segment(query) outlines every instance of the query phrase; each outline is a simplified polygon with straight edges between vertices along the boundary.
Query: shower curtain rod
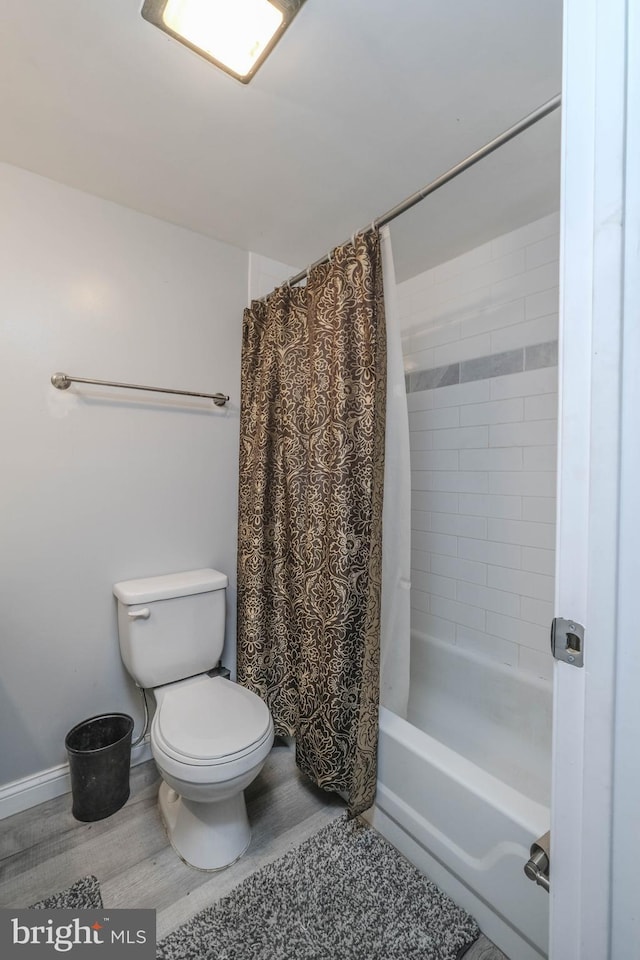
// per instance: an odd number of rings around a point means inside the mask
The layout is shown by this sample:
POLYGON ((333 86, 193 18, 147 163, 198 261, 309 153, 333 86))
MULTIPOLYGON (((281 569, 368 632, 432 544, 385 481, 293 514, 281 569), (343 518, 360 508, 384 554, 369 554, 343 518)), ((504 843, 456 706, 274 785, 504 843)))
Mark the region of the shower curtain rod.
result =
MULTIPOLYGON (((370 226, 356 233, 361 233, 384 226, 469 168, 550 114, 561 106, 561 95, 557 94, 509 128, 448 170, 443 174, 395 206, 372 222, 370 226)), ((288 285, 293 285, 306 278, 311 269, 329 261, 329 253, 286 281, 288 285)))

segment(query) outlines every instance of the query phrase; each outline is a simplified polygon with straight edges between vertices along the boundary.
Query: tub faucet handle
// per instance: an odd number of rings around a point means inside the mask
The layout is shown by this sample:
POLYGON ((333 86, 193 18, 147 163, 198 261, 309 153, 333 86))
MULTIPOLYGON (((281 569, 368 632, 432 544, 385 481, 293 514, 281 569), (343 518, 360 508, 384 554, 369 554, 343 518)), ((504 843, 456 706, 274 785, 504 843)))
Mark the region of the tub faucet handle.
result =
POLYGON ((530 858, 524 868, 525 875, 548 892, 550 888, 549 874, 550 872, 550 833, 548 832, 532 844, 530 850, 530 858))
POLYGON ((133 620, 142 619, 150 619, 150 608, 146 607, 141 609, 128 611, 128 617, 133 620))

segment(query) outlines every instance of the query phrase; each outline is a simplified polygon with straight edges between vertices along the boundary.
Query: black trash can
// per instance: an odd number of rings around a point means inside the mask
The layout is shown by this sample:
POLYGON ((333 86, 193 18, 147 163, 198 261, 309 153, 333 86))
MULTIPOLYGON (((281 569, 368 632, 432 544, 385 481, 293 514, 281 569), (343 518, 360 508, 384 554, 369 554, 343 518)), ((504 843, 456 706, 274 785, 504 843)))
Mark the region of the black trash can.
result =
POLYGON ((79 821, 88 822, 104 819, 119 810, 127 801, 130 791, 129 781, 132 733, 135 721, 127 714, 113 713, 92 717, 82 722, 70 730, 65 739, 65 745, 69 760, 73 803, 72 814, 79 821))

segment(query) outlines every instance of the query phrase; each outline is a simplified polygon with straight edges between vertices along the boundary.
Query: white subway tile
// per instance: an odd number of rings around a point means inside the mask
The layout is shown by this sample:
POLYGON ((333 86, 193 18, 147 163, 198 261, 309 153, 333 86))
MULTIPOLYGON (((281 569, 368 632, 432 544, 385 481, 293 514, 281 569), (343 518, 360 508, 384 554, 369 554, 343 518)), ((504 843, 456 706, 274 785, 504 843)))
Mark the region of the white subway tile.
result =
POLYGON ((487 521, 485 517, 471 516, 465 516, 458 514, 450 514, 441 513, 433 515, 433 523, 432 527, 433 531, 451 535, 482 539, 486 539, 487 533, 487 521))
MULTIPOLYGON (((460 450, 459 455, 459 469, 464 470, 484 470, 491 471, 518 470, 522 468, 523 462, 522 448, 516 447, 506 448, 489 448, 478 450, 460 450)), ((518 517, 520 512, 518 508, 518 517)))
POLYGON ((458 450, 444 449, 446 450, 411 451, 411 467, 415 470, 455 470, 459 469, 458 450))
POLYGON ((432 391, 434 404, 435 407, 458 406, 469 404, 481 403, 490 399, 490 382, 486 380, 479 380, 437 388, 432 391))
POLYGON ((556 263, 548 263, 537 268, 520 274, 514 277, 494 283, 491 287, 491 295, 496 302, 506 301, 529 296, 558 285, 558 267, 556 263))
MULTIPOLYGON (((460 494, 458 508, 460 513, 476 515, 486 517, 503 517, 513 519, 520 519, 522 514, 522 502, 519 496, 501 496, 466 494, 460 494)), ((490 452, 499 452, 495 450, 490 452)))
POLYGON ((432 474, 431 472, 425 471, 412 470, 410 475, 411 491, 423 491, 432 489, 432 479, 431 481, 432 474))
POLYGON ((455 295, 447 300, 440 299, 445 292, 443 289, 437 294, 434 286, 434 293, 439 299, 434 305, 433 316, 434 323, 461 321, 472 315, 484 310, 492 304, 491 285, 471 290, 465 289, 461 283, 455 295))
POLYGON ((491 305, 481 312, 461 321, 461 338, 464 338, 500 330, 513 324, 524 322, 525 318, 525 298, 520 298, 495 307, 491 305))
POLYGON ((411 610, 411 625, 413 629, 420 633, 443 640, 455 641, 455 624, 450 621, 441 619, 428 613, 416 610, 411 610))
POLYGON ((411 530, 421 530, 423 531, 431 529, 431 513, 412 509, 411 512, 411 530))
POLYGON ((475 247, 459 256, 430 269, 427 273, 429 274, 432 283, 438 283, 455 276, 466 273, 475 267, 488 262, 491 258, 491 241, 482 245, 475 247))
POLYGON ((429 607, 430 595, 417 589, 413 585, 410 594, 410 601, 411 609, 418 610, 425 612, 429 612, 429 607))
POLYGON ((487 565, 484 563, 470 561, 458 558, 448 557, 434 554, 431 558, 431 567, 432 571, 440 575, 458 580, 466 580, 473 583, 485 584, 487 577, 487 565))
POLYGON ((412 531, 411 541, 412 547, 420 551, 450 556, 457 556, 457 538, 454 536, 449 536, 428 531, 412 531))
POLYGON ((530 497, 524 497, 522 501, 522 519, 538 522, 554 523, 556 515, 556 500, 554 496, 541 497, 534 496, 530 497))
POLYGON ((439 597, 431 596, 431 610, 434 615, 446 620, 452 621, 478 630, 484 630, 486 614, 484 610, 479 608, 457 602, 439 597))
POLYGON ((431 592, 428 585, 431 574, 427 571, 413 567, 411 571, 411 593, 415 589, 427 594, 431 592))
POLYGON ((456 646, 466 649, 491 660, 512 666, 516 666, 518 662, 519 646, 513 642, 461 625, 456 625, 456 646))
POLYGON ((517 617, 520 613, 520 599, 518 595, 459 580, 456 591, 456 599, 464 603, 507 615, 517 617))
POLYGON ((420 431, 414 430, 410 432, 410 446, 412 451, 429 450, 433 448, 433 432, 428 430, 420 431))
POLYGON ((483 267, 477 268, 474 272, 479 279, 480 275, 478 271, 480 269, 484 271, 484 282, 497 282, 517 275, 523 273, 526 269, 526 251, 523 249, 517 249, 495 257, 495 251, 492 251, 493 258, 490 263, 483 267))
POLYGON ((557 279, 546 289, 533 293, 526 297, 525 304, 525 315, 527 320, 550 314, 557 313, 559 308, 559 289, 557 279))
POLYGON ((556 393, 529 396, 525 398, 524 402, 525 420, 532 420, 557 419, 558 403, 558 397, 556 393))
MULTIPOLYGON (((555 573, 555 548, 545 549, 525 546, 522 552, 522 569, 536 573, 544 574, 553 577, 555 573)), ((549 524, 541 524, 537 526, 554 530, 553 526, 549 524)))
POLYGON ((519 669, 531 675, 547 680, 553 680, 553 667, 554 661, 550 651, 544 652, 522 646, 518 646, 519 653, 518 664, 519 669))
POLYGON ((533 269, 545 263, 559 260, 559 239, 558 235, 554 234, 550 236, 530 245, 526 249, 526 269, 533 269))
POLYGON ((499 542, 518 544, 522 546, 553 549, 555 545, 555 528, 553 524, 532 522, 495 518, 488 518, 488 539, 499 542))
MULTIPOLYGON (((427 576, 427 589, 430 594, 449 599, 455 599, 456 587, 456 581, 452 579, 440 576, 430 572, 427 576)), ((413 580, 412 582, 412 591, 413 589, 413 580)))
POLYGON ((412 495, 412 507, 417 510, 432 512, 450 513, 454 513, 458 512, 458 494, 453 492, 418 491, 412 495))
POLYGON ((537 625, 489 611, 487 617, 486 630, 490 633, 524 646, 543 652, 547 651, 549 647, 549 630, 537 625))
POLYGON ((497 424, 489 426, 489 447, 529 446, 539 446, 551 444, 555 444, 557 440, 557 426, 554 420, 545 420, 535 421, 532 420, 513 424, 497 424))
POLYGON ((411 570, 422 570, 426 573, 429 568, 429 554, 424 552, 423 550, 414 550, 412 546, 411 551, 411 570))
POLYGON ((435 366, 444 365, 487 355, 491 353, 491 346, 490 335, 486 334, 485 335, 475 336, 462 340, 440 346, 434 348, 435 362, 435 366))
POLYGON ((435 359, 435 352, 434 348, 418 350, 414 350, 412 345, 411 355, 404 355, 404 366, 405 372, 412 372, 426 369, 430 369, 438 365, 435 359))
MULTIPOLYGON (((486 425, 454 429, 443 429, 434 434, 433 440, 434 448, 439 449, 477 449, 489 446, 489 429, 486 425)), ((447 410, 455 409, 458 414, 458 408, 442 408, 447 410)))
POLYGON ((522 248, 532 244, 544 238, 559 233, 559 216, 556 212, 545 216, 522 227, 494 239, 491 243, 492 256, 501 256, 510 251, 522 248))
POLYGON ((557 444, 536 446, 524 448, 524 453, 523 466, 525 470, 531 470, 556 471, 557 467, 557 444))
POLYGON ((468 405, 460 409, 460 426, 479 425, 484 424, 490 425, 510 423, 523 420, 524 414, 524 403, 522 397, 508 399, 468 405))
POLYGON ((407 407, 409 412, 425 411, 424 410, 433 408, 433 390, 423 390, 421 391, 411 392, 407 394, 407 407))
POLYGON ((424 471, 412 475, 412 489, 415 482, 415 489, 422 490, 445 491, 461 493, 486 493, 488 488, 488 474, 477 472, 461 472, 437 471, 428 472, 424 471))
POLYGON ((457 297, 460 292, 470 292, 484 289, 492 284, 524 272, 525 268, 525 249, 520 249, 506 254, 451 277, 436 284, 434 290, 440 303, 446 303, 457 297))
POLYGON ((553 603, 548 601, 539 600, 527 597, 521 597, 521 613, 520 615, 522 619, 546 627, 550 630, 553 617, 553 603))
POLYGON ((558 372, 556 367, 550 367, 506 375, 495 378, 491 381, 491 399, 504 399, 510 397, 527 396, 548 393, 557 393, 558 385, 558 372))
MULTIPOLYGON (((518 570, 521 563, 521 547, 516 545, 493 542, 486 540, 459 538, 458 543, 458 557, 518 570)), ((521 592, 500 584, 487 584, 514 593, 521 592)))
POLYGON ((461 327, 459 322, 453 322, 432 326, 419 332, 414 333, 412 340, 412 348, 413 352, 429 349, 459 340, 461 327))
POLYGON ((517 569, 494 566, 488 566, 488 585, 493 587, 536 599, 552 601, 554 594, 554 578, 517 569))
POLYGON ((406 353, 406 351, 403 355, 403 368, 405 375, 409 375, 413 371, 417 370, 417 362, 411 353, 406 353))
POLYGON ((397 284, 397 294, 399 299, 404 299, 411 296, 424 292, 432 283, 431 271, 423 271, 423 272, 397 284))
POLYGON ((555 496, 556 476, 554 472, 536 472, 524 470, 520 472, 494 472, 489 474, 489 493, 497 495, 518 496, 542 496, 550 497, 555 496))
POLYGON ((457 427, 459 422, 459 412, 457 408, 453 407, 445 407, 447 408, 418 410, 409 413, 409 427, 410 431, 417 430, 439 430, 444 428, 457 427))
POLYGON ((429 572, 429 554, 422 551, 419 551, 412 548, 411 551, 411 567, 412 571, 416 570, 425 572, 429 572))
POLYGON ((401 312, 401 326, 404 332, 413 336, 431 326, 439 324, 438 308, 429 298, 429 292, 422 292, 399 304, 401 312))
POLYGON ((554 340, 558 339, 558 315, 552 315, 531 319, 519 324, 508 327, 502 330, 491 333, 491 352, 500 352, 554 340))

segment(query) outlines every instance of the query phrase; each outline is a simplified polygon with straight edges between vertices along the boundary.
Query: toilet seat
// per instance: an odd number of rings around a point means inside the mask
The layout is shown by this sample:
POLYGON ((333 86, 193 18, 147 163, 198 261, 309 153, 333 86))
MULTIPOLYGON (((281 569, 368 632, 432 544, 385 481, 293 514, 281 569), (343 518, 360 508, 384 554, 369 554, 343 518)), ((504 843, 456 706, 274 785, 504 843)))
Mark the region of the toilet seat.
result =
POLYGON ((203 675, 160 688, 156 692, 158 704, 152 727, 152 740, 156 749, 169 758, 186 765, 211 767, 247 759, 273 738, 273 725, 269 709, 256 694, 223 678, 203 675))

